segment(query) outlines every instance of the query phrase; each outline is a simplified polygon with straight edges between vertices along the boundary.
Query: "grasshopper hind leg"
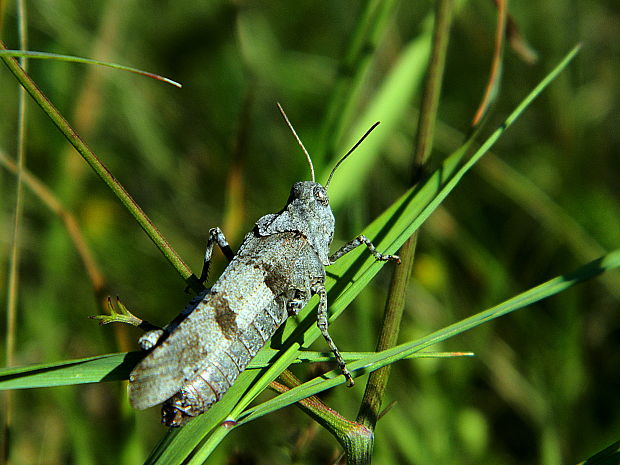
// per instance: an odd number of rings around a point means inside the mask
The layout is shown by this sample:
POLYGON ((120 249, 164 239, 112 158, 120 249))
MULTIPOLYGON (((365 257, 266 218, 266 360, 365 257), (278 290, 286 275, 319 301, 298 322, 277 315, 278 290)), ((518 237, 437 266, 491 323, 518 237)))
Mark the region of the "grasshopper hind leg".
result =
POLYGON ((161 409, 162 423, 170 427, 179 427, 184 425, 193 418, 205 412, 210 406, 212 402, 207 402, 206 406, 204 401, 196 391, 190 387, 185 387, 163 403, 161 409))
POLYGON ((161 411, 162 423, 169 427, 181 427, 194 417, 191 411, 192 406, 186 406, 182 405, 183 399, 175 396, 167 401, 162 406, 161 411))
POLYGON ((144 351, 148 351, 154 348, 165 334, 165 331, 162 329, 156 329, 147 332, 140 337, 138 341, 139 347, 144 351))

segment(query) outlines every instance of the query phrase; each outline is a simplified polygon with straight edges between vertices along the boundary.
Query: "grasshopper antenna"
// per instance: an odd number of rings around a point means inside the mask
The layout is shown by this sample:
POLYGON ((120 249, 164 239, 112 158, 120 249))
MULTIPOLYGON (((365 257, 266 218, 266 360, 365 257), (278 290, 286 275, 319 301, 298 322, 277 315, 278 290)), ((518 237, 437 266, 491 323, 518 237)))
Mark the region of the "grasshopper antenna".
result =
POLYGON ((349 155, 357 148, 374 129, 381 123, 376 121, 367 131, 356 143, 337 163, 332 170, 325 185, 325 189, 327 190, 334 174, 336 170, 349 155))
POLYGON ((289 120, 280 103, 277 103, 277 106, 285 121, 305 154, 310 167, 311 175, 311 180, 315 183, 315 174, 313 164, 310 156, 308 152, 300 139, 297 134, 289 120))

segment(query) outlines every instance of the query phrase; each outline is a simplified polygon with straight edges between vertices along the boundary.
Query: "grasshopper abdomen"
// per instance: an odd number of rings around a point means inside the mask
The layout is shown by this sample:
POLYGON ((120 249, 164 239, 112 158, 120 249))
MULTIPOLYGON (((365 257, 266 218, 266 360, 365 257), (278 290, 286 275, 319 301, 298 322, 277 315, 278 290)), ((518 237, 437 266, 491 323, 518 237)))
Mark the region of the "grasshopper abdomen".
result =
POLYGON ((323 268, 307 240, 292 232, 275 233, 267 237, 259 237, 255 231, 247 235, 239 252, 219 279, 194 309, 133 371, 130 378, 130 400, 136 408, 145 408, 166 401, 163 408, 163 422, 170 426, 180 426, 189 418, 204 412, 222 397, 250 361, 272 336, 289 315, 289 302, 295 306, 293 311, 304 306, 310 295, 310 278, 324 276, 323 268), (308 264, 314 258, 314 267, 308 264))
POLYGON ((265 311, 257 313, 256 318, 245 331, 241 331, 229 345, 218 352, 213 353, 209 358, 208 365, 200 372, 176 394, 165 402, 162 408, 162 422, 168 426, 181 426, 190 418, 207 411, 213 403, 218 402, 236 380, 239 374, 244 371, 251 360, 272 336, 286 318, 277 309, 273 304, 265 311))

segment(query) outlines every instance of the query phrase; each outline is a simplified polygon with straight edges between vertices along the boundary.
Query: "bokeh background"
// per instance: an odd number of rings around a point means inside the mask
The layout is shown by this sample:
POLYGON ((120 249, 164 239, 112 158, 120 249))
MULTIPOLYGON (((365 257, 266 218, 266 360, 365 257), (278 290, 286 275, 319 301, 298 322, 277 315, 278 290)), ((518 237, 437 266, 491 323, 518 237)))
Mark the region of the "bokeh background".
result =
MULTIPOLYGON (((107 68, 44 60, 30 60, 30 74, 132 195, 197 274, 200 270, 208 228, 220 225, 234 246, 260 215, 281 209, 293 181, 309 178, 306 162, 275 107, 281 101, 321 173, 342 153, 321 145, 329 102, 347 70, 343 61, 366 4, 359 2, 88 1, 42 0, 28 3, 29 49, 112 61, 162 74, 183 83, 182 90, 153 80, 107 68)), ((509 10, 520 32, 539 59, 531 63, 510 47, 506 50, 501 89, 489 125, 497 124, 578 41, 584 45, 580 55, 507 133, 423 227, 400 340, 414 339, 500 302, 547 279, 572 270, 620 245, 620 213, 619 8, 615 1, 553 0, 541 3, 513 2, 509 10)), ((395 403, 377 425, 375 463, 544 464, 577 463, 619 438, 620 429, 620 275, 611 273, 445 343, 435 349, 474 351, 476 358, 406 361, 395 364, 385 404, 395 403)), ((119 297, 138 315, 162 325, 178 313, 187 300, 184 283, 125 210, 34 104, 28 105, 27 166, 75 216, 105 281, 105 292, 119 297)), ((135 349, 138 330, 100 327, 86 317, 102 311, 83 264, 58 216, 26 188, 21 245, 16 366, 135 349)), ((127 405, 122 382, 16 392, 12 441, 14 463, 140 463, 164 432, 155 409, 135 414, 127 405)), ((496 20, 493 1, 457 2, 439 111, 439 123, 431 168, 456 147, 467 131, 488 79, 496 20)), ((347 166, 356 164, 354 155, 338 172, 337 181, 353 193, 336 209, 338 245, 354 236, 407 188, 419 98, 419 84, 397 123, 385 136, 380 157, 363 177, 347 175, 347 166)), ((209 463, 333 463, 341 450, 335 440, 292 406, 230 433, 209 463)), ((356 112, 366 110, 412 41, 428 38, 433 2, 394 2, 363 79, 356 112)), ((390 274, 387 268, 330 329, 342 351, 373 351, 390 274)), ((5 308, 15 194, 15 175, 3 166, 0 170, 0 300, 5 308)), ((6 68, 0 69, 0 153, 15 159, 18 85, 6 68)), ((349 418, 355 418, 365 382, 352 389, 338 388, 326 396, 325 402, 349 418)), ((17 48, 16 15, 12 2, 4 10, 2 37, 10 48, 17 48)), ((354 114, 336 148, 343 149, 357 121, 354 114)), ((218 255, 212 277, 221 272, 225 261, 218 255)), ((311 375, 298 368, 301 379, 311 375)))

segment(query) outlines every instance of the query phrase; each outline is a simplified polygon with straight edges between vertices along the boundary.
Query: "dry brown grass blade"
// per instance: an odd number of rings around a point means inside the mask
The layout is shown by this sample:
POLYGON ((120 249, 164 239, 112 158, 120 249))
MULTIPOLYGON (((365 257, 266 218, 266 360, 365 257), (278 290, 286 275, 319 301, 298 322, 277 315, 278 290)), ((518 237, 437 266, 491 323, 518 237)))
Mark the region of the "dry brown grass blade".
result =
POLYGON ((506 32, 507 10, 506 0, 495 0, 497 8, 497 17, 498 17, 493 58, 492 60, 490 73, 484 95, 472 121, 472 127, 478 126, 488 111, 497 93, 500 81, 501 69, 506 32))

